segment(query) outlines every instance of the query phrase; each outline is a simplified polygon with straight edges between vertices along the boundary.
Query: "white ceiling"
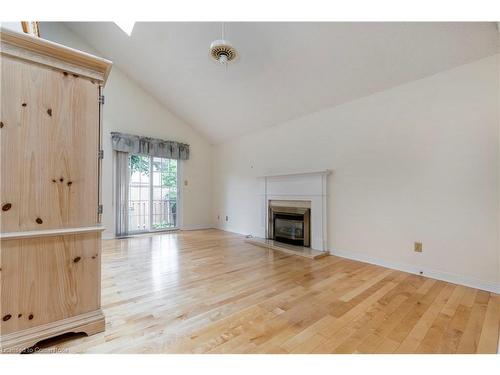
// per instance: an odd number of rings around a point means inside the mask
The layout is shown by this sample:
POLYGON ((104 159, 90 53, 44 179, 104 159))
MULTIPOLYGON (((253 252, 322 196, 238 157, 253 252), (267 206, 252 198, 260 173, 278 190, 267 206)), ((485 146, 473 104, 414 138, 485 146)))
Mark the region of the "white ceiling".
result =
POLYGON ((137 23, 130 38, 113 23, 65 23, 103 55, 136 81, 175 114, 198 130, 214 143, 270 126, 436 73, 496 53, 498 44, 498 31, 495 23, 226 23, 226 36, 238 50, 240 58, 226 70, 209 58, 208 48, 211 42, 220 37, 220 23, 137 23))

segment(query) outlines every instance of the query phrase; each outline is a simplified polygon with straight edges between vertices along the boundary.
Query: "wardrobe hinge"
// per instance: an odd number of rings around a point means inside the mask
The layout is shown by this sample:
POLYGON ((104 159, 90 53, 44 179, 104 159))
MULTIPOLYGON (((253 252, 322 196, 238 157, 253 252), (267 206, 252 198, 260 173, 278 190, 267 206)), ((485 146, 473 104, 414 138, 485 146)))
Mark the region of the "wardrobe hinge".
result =
POLYGON ((103 206, 101 203, 99 206, 98 204, 97 212, 98 214, 102 214, 103 212, 103 206))
POLYGON ((99 95, 99 103, 102 105, 106 104, 105 103, 105 96, 103 95, 99 95))
POLYGON ((103 159, 104 155, 104 151, 103 150, 99 150, 98 153, 98 157, 99 159, 103 159))

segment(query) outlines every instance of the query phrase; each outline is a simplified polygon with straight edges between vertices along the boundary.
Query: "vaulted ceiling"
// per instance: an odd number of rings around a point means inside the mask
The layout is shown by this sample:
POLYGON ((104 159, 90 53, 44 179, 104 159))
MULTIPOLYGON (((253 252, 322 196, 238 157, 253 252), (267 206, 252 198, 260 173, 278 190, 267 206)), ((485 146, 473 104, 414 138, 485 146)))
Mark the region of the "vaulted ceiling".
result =
POLYGON ((239 59, 226 69, 210 59, 208 49, 212 41, 221 37, 221 23, 143 23, 136 23, 132 35, 128 36, 112 22, 83 22, 65 24, 154 96, 171 111, 205 135, 211 142, 216 143, 352 100, 445 70, 496 53, 498 46, 497 24, 493 23, 268 23, 254 22, 225 24, 226 39, 230 40, 239 52, 239 59))

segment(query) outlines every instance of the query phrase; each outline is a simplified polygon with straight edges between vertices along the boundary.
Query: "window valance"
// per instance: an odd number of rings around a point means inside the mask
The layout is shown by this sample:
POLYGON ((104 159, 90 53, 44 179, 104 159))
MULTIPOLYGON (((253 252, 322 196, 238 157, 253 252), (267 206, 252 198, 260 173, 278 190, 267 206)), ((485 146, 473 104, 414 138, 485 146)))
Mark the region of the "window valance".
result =
POLYGON ((138 154, 142 154, 156 157, 160 157, 172 159, 189 160, 189 145, 183 143, 133 135, 116 132, 111 132, 113 149, 117 151, 138 154))

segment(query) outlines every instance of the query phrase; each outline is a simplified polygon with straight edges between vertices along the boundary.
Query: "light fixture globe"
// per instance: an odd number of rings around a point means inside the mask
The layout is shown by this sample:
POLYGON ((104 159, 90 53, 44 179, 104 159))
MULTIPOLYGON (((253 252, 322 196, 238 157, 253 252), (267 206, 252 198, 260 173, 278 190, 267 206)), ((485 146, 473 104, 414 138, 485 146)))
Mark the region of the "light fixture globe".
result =
POLYGON ((236 50, 229 41, 223 39, 219 39, 211 43, 210 48, 210 54, 213 59, 218 62, 222 64, 226 64, 230 62, 235 60, 237 56, 236 50))

